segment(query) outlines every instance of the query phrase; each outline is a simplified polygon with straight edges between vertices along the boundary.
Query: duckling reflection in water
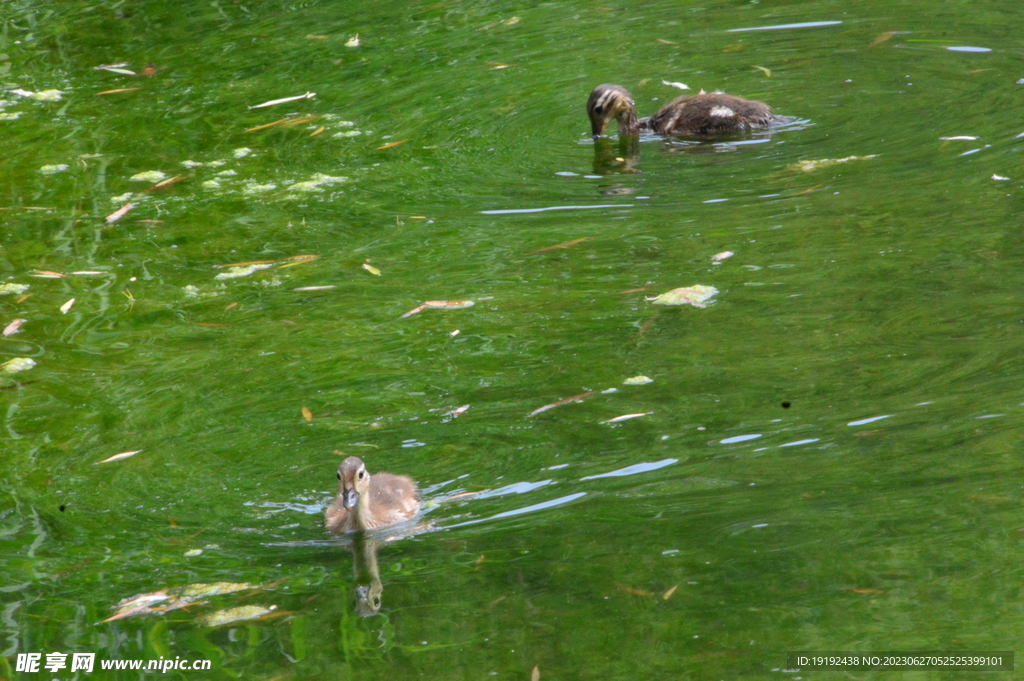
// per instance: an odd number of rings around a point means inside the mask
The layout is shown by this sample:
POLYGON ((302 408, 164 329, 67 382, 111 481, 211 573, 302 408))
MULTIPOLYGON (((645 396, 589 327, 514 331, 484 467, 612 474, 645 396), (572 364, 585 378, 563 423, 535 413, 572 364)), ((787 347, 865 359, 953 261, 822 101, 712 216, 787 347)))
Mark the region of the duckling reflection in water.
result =
POLYGON ((337 497, 325 511, 325 528, 332 532, 366 531, 413 519, 420 509, 421 503, 415 483, 407 476, 380 473, 371 476, 360 458, 352 456, 345 459, 339 467, 337 475, 339 485, 337 497))
POLYGON ((731 96, 720 92, 704 93, 676 98, 663 106, 651 117, 638 120, 632 95, 625 89, 615 84, 601 84, 592 91, 586 104, 594 139, 603 135, 608 123, 614 118, 618 123, 620 137, 636 136, 642 133, 710 137, 727 133, 740 133, 785 123, 786 119, 774 115, 767 104, 731 96))
POLYGON ((368 536, 362 532, 358 532, 354 535, 351 548, 353 555, 353 568, 355 580, 353 591, 356 613, 362 617, 369 617, 377 614, 381 606, 383 587, 380 577, 377 559, 377 551, 382 542, 368 536))

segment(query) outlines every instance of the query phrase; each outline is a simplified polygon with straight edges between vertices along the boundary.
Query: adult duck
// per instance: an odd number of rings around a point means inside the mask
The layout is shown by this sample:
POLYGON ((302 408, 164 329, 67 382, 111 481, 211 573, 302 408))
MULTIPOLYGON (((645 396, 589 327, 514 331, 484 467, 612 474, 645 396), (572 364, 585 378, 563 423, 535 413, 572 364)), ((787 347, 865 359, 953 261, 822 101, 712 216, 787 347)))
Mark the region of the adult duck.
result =
POLYGON ((587 111, 591 121, 593 138, 604 134, 608 122, 617 119, 620 137, 637 135, 643 133, 708 137, 726 133, 738 133, 782 123, 786 120, 775 116, 768 105, 761 102, 743 99, 718 92, 679 97, 667 103, 649 118, 637 119, 633 98, 625 88, 612 84, 601 84, 592 91, 587 102, 587 111))

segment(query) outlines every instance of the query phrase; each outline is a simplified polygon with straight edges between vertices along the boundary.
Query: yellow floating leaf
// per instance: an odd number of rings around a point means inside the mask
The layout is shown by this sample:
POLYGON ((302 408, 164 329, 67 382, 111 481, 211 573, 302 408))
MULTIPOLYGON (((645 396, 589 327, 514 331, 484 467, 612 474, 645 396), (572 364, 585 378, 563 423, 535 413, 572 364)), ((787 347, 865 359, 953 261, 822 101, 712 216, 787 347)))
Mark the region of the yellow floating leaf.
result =
POLYGON ((678 43, 676 42, 671 41, 659 38, 657 38, 656 41, 661 44, 670 45, 678 45, 678 43))
POLYGON ((303 418, 308 422, 313 420, 313 414, 308 408, 304 407, 301 410, 303 418))
POLYGON ((560 249, 566 249, 583 243, 592 239, 592 237, 585 237, 542 248, 527 254, 527 256, 537 255, 560 249))
POLYGON ((182 181, 189 179, 188 176, 180 175, 179 176, 175 176, 162 181, 142 191, 142 193, 148 193, 159 190, 182 181))
POLYGON ((250 605, 246 606, 241 606, 215 612, 198 619, 202 625, 208 627, 216 627, 240 621, 250 620, 265 616, 276 610, 277 606, 273 605, 268 608, 256 605, 250 605))
POLYGON ((95 465, 122 460, 133 456, 145 450, 135 450, 117 454, 110 457, 101 461, 94 462, 94 466, 95 465))
POLYGON ((646 298, 646 300, 655 304, 668 305, 690 305, 700 308, 705 308, 709 303, 707 301, 719 292, 717 288, 701 285, 694 285, 689 287, 674 289, 653 298, 646 298))
POLYGON ((238 302, 233 302, 224 308, 224 311, 228 311, 238 306, 238 302))
POLYGON ((362 268, 371 274, 375 276, 381 276, 381 271, 377 268, 367 263, 362 264, 362 268))
POLYGON ((643 385, 648 384, 653 382, 653 379, 643 375, 639 375, 634 377, 628 378, 623 381, 624 385, 643 385))
POLYGON ((248 583, 217 582, 208 584, 204 583, 191 584, 183 588, 180 593, 181 597, 190 599, 191 600, 258 588, 261 585, 248 583))
POLYGON ((771 78, 772 74, 771 70, 765 67, 755 65, 751 66, 756 69, 760 70, 765 73, 766 77, 771 78))
POLYGON ((897 35, 897 32, 893 32, 885 32, 881 34, 872 41, 868 46, 870 48, 874 47, 888 41, 897 35))
POLYGON ((391 143, 385 144, 377 148, 377 150, 382 150, 394 147, 403 144, 408 141, 408 139, 404 139, 399 141, 391 143))
POLYGON ((636 596, 649 597, 654 595, 653 593, 645 590, 639 589, 620 583, 615 583, 614 585, 616 589, 623 593, 636 596))
POLYGON ((410 311, 402 315, 400 318, 405 318, 418 313, 426 309, 461 309, 470 307, 475 305, 475 301, 469 300, 455 300, 453 301, 427 301, 410 311))
POLYGON ((675 585, 669 589, 662 594, 662 599, 666 601, 671 597, 678 587, 678 585, 675 585))
POLYGON ((0 365, 0 373, 7 374, 11 374, 31 369, 37 364, 32 358, 15 357, 1 364, 0 365))
MULTIPOLYGON (((29 285, 13 283, 6 283, 4 284, 0 284, 0 295, 23 294, 29 287, 29 285)), ((58 278, 62 278, 64 275, 58 273, 58 278)), ((36 271, 32 273, 34 275, 40 271, 36 271)))
POLYGON ((540 681, 541 676, 539 666, 535 666, 531 673, 531 681, 540 681))
POLYGON ((321 126, 317 129, 312 133, 311 133, 310 137, 316 136, 324 132, 327 129, 323 126, 321 126))
POLYGON ((527 417, 531 417, 551 409, 567 404, 583 400, 584 399, 595 394, 594 390, 581 394, 552 403, 543 406, 531 412, 527 417))
POLYGON ((131 88, 122 88, 104 91, 98 92, 93 96, 100 96, 114 94, 130 92, 136 91, 142 89, 138 87, 133 87, 131 88))
POLYGON ((40 278, 57 278, 57 279, 66 277, 67 275, 62 273, 50 271, 35 270, 31 272, 32 276, 40 278))
POLYGON ((66 302, 60 307, 60 311, 64 314, 67 314, 75 302, 76 299, 72 298, 66 302))

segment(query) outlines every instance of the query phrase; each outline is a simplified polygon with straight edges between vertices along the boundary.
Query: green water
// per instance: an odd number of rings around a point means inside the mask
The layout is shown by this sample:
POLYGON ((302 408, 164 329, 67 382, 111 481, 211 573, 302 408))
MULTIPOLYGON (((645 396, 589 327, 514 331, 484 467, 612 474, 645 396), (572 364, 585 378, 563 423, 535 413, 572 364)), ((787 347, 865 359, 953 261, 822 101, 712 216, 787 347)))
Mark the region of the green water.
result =
POLYGON ((100 660, 206 659, 210 671, 169 671, 168 679, 530 679, 614 679, 963 678, 963 672, 785 672, 787 650, 1013 651, 1024 621, 1021 584, 1022 267, 1021 17, 1015 2, 700 3, 44 2, 0 2, 0 82, 9 120, 0 120, 0 283, 28 284, 27 292, 0 297, 0 326, 24 318, 20 332, 0 340, 1 359, 33 358, 35 367, 3 378, 0 488, 0 679, 153 678, 136 671, 99 671, 100 660), (764 100, 799 123, 769 135, 710 145, 645 139, 636 151, 591 143, 583 105, 592 86, 609 81, 630 88, 642 116, 681 93, 662 80, 764 100), (417 480, 431 503, 422 526, 379 548, 380 613, 358 616, 351 544, 322 531, 322 504, 333 496, 340 451, 417 480), (218 581, 262 585, 180 609, 101 623, 128 596, 218 581), (95 672, 15 672, 18 653, 96 653, 95 672), (654 306, 646 298, 694 283, 718 288, 717 303, 705 309, 654 306), (205 616, 236 606, 274 607, 265 618, 212 627, 205 616), (131 176, 148 170, 186 179, 152 192, 131 176), (427 300, 475 300, 472 307, 402 315, 427 300), (274 261, 248 276, 219 280, 224 264, 274 261), (62 90, 60 101, 40 102, 8 91, 62 90), (136 73, 151 61, 152 78, 92 68, 125 62, 136 73), (799 22, 843 22, 815 27, 729 32, 799 22), (594 395, 528 417, 537 408, 590 391, 594 395), (309 92, 316 97, 259 109, 247 107, 309 92), (858 158, 804 172, 798 162, 858 158), (136 207, 110 225, 103 219, 128 202, 136 207), (95 462, 134 449, 142 453, 100 466, 95 462), (296 125, 257 126, 317 115, 296 125), (304 188, 320 174, 336 181, 304 188))

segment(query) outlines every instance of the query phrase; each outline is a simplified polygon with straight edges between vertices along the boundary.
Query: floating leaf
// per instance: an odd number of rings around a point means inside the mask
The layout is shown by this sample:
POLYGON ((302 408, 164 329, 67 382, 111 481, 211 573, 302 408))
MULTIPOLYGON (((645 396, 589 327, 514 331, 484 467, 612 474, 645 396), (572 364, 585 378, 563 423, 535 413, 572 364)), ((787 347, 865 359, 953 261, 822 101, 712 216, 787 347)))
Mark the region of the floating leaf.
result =
POLYGON ((246 266, 236 267, 229 267, 227 271, 214 276, 216 280, 226 280, 248 276, 258 271, 272 267, 273 263, 268 264, 254 264, 246 266))
POLYGON ((766 77, 771 78, 772 74, 771 70, 765 67, 755 65, 751 67, 760 70, 765 73, 766 77))
POLYGON ((29 285, 13 283, 7 283, 3 284, 0 284, 0 295, 21 294, 25 292, 29 287, 29 285))
POLYGON ((15 319, 6 326, 3 331, 3 336, 9 336, 19 332, 20 326, 27 320, 23 319, 15 319))
POLYGON ((956 136, 940 137, 939 139, 943 141, 975 141, 980 138, 976 136, 968 136, 956 136))
POLYGON ((210 584, 202 583, 192 584, 181 589, 180 594, 182 598, 187 598, 191 600, 199 598, 209 597, 251 589, 260 588, 259 584, 243 583, 219 582, 210 584))
POLYGON ((17 357, 0 364, 0 373, 7 374, 11 374, 31 369, 36 366, 36 362, 30 358, 17 357))
POLYGON ((143 193, 150 193, 167 187, 182 181, 189 179, 188 176, 182 175, 178 175, 162 181, 144 190, 143 193))
POLYGON ((832 165, 845 163, 855 161, 876 158, 876 154, 861 156, 851 156, 835 159, 803 160, 789 166, 791 169, 809 172, 832 165))
POLYGON ((655 41, 661 44, 670 45, 678 45, 678 43, 676 42, 671 41, 659 38, 658 37, 655 41))
POLYGON ((151 78, 156 75, 157 71, 157 67, 152 63, 148 62, 142 70, 141 73, 143 76, 151 78))
POLYGON ((539 666, 535 666, 531 672, 531 681, 540 681, 541 676, 540 673, 539 666))
POLYGON ((110 457, 101 461, 94 462, 94 466, 95 465, 112 462, 125 459, 133 456, 145 450, 135 450, 117 454, 110 457))
POLYGON ((876 37, 870 44, 869 42, 868 48, 872 48, 889 40, 899 34, 896 32, 885 32, 876 37))
POLYGON ((67 275, 58 272, 48 271, 35 270, 30 273, 32 277, 43 278, 52 278, 56 279, 65 278, 67 275))
POLYGON ((268 608, 256 605, 250 605, 246 606, 241 606, 215 612, 198 619, 203 626, 212 627, 216 627, 235 622, 255 619, 266 615, 276 610, 277 606, 273 605, 268 608))
POLYGON ((614 585, 616 589, 623 593, 634 596, 649 597, 654 595, 653 593, 627 585, 619 583, 615 583, 614 585))
POLYGON ((95 93, 95 96, 100 96, 114 94, 130 92, 137 91, 142 88, 136 87, 132 87, 130 88, 120 88, 111 90, 103 91, 95 93))
POLYGON ((634 377, 628 378, 623 381, 624 385, 643 385, 648 384, 653 382, 653 379, 643 375, 639 375, 634 377))
POLYGON ((1007 181, 1011 179, 1009 177, 1001 176, 997 174, 993 174, 991 177, 992 180, 1003 181, 1007 181))
POLYGON ((280 104, 312 98, 316 96, 316 93, 310 92, 306 92, 305 94, 296 96, 273 100, 249 107, 250 110, 255 109, 264 108, 280 104))
POLYGON ((301 287, 293 289, 293 291, 298 292, 303 292, 320 291, 329 290, 337 287, 334 285, 325 285, 323 286, 315 286, 301 287))
POLYGON ((527 417, 531 417, 551 409, 571 403, 580 401, 597 393, 590 391, 585 393, 561 400, 557 402, 545 405, 529 413, 527 417))
POLYGON ((592 239, 592 237, 584 237, 542 248, 527 254, 527 256, 533 256, 560 249, 566 249, 583 243, 592 239))
POLYGON ((313 415, 311 411, 306 407, 302 407, 301 412, 304 419, 308 422, 313 421, 313 415))
POLYGON ((646 298, 646 300, 655 304, 668 305, 690 305, 700 308, 705 308, 708 300, 719 292, 717 288, 701 285, 695 285, 688 287, 674 289, 653 298, 646 298))
POLYGON ((131 210, 132 210, 135 204, 128 203, 113 213, 107 216, 105 220, 109 224, 117 221, 131 210))
POLYGON ((348 39, 345 44, 345 46, 351 48, 358 47, 360 44, 359 34, 356 34, 348 39))
POLYGON ((456 418, 465 413, 470 409, 470 405, 466 404, 459 407, 447 413, 446 416, 449 416, 453 418, 456 418))
POLYGON ((667 601, 671 597, 678 587, 678 585, 674 585, 674 586, 670 588, 662 594, 662 600, 667 601))
POLYGON ((662 84, 675 88, 685 90, 690 90, 689 86, 683 83, 679 82, 673 82, 662 80, 662 84))
POLYGON ((712 258, 713 263, 718 263, 733 256, 735 254, 731 251, 725 251, 714 255, 712 258))
POLYGON ((63 314, 67 314, 75 302, 76 299, 72 298, 63 304, 59 309, 63 314))
POLYGON ((159 182, 167 177, 167 175, 161 171, 155 170, 150 171, 145 171, 137 173, 129 178, 130 181, 145 182, 159 182))
POLYGON ((633 419, 641 417, 652 414, 654 412, 646 412, 644 413, 636 413, 628 414, 620 416, 604 421, 599 423, 606 424, 611 424, 633 419))
POLYGON ((475 305, 475 301, 469 300, 455 300, 453 301, 427 301, 416 308, 402 315, 400 318, 405 318, 418 313, 426 309, 461 309, 470 307, 475 305))
POLYGON ((367 263, 362 264, 362 268, 371 274, 375 276, 381 276, 381 271, 377 268, 367 263))
POLYGON ((42 174, 55 174, 67 171, 69 169, 69 165, 65 164, 58 164, 54 165, 45 165, 39 168, 38 172, 42 174))
POLYGON ((390 148, 395 147, 404 143, 408 141, 408 139, 404 139, 399 141, 385 144, 377 148, 377 150, 381 150, 390 148))

